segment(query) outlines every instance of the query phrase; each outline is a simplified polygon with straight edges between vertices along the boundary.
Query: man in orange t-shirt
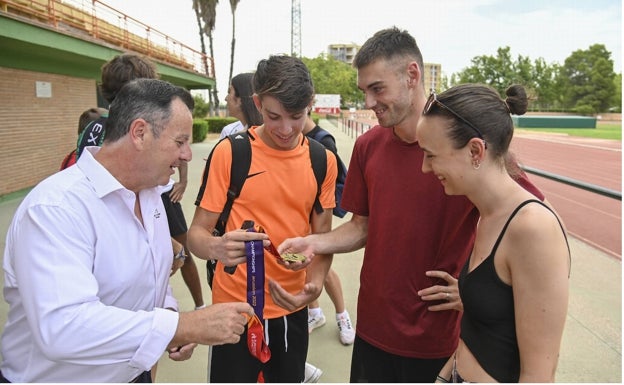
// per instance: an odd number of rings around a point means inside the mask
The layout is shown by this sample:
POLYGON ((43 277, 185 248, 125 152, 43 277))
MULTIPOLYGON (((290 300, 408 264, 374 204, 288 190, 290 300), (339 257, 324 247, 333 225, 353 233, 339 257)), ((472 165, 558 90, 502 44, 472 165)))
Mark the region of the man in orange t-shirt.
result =
MULTIPOLYGON (((199 203, 188 234, 189 248, 200 258, 218 260, 213 285, 213 303, 248 301, 248 283, 246 241, 263 240, 265 246, 271 241, 276 246, 286 238, 331 231, 332 209, 335 205, 334 191, 337 169, 335 156, 327 151, 326 175, 321 187, 319 200, 324 212, 317 213, 313 207, 317 194, 317 184, 311 164, 308 140, 302 132, 314 95, 314 89, 309 72, 301 60, 288 56, 272 56, 259 62, 254 78, 254 102, 263 116, 264 125, 249 128, 252 159, 248 175, 240 195, 234 202, 223 237, 212 236, 212 232, 225 203, 229 184, 232 152, 229 139, 219 142, 213 152, 207 179, 202 187, 203 195, 198 198, 199 203), (245 220, 251 220, 265 229, 266 234, 238 230, 245 220), (224 271, 224 266, 239 266, 232 275, 224 271)), ((303 382, 308 346, 307 304, 319 296, 332 259, 332 255, 317 255, 302 262, 288 263, 278 262, 279 257, 264 250, 264 272, 257 277, 251 273, 253 279, 264 279, 264 336, 270 350, 270 359, 263 363, 251 353, 248 344, 249 330, 242 335, 239 344, 213 347, 209 382, 256 382, 261 371, 266 382, 303 382)))

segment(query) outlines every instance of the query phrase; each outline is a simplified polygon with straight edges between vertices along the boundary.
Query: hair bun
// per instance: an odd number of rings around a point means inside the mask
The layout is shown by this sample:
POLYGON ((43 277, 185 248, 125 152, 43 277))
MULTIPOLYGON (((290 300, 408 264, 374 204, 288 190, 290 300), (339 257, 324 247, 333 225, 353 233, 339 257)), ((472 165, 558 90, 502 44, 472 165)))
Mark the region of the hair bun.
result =
POLYGON ((523 86, 515 84, 506 89, 506 93, 507 97, 504 101, 504 103, 509 112, 516 115, 522 115, 526 113, 528 106, 528 100, 526 92, 523 86))

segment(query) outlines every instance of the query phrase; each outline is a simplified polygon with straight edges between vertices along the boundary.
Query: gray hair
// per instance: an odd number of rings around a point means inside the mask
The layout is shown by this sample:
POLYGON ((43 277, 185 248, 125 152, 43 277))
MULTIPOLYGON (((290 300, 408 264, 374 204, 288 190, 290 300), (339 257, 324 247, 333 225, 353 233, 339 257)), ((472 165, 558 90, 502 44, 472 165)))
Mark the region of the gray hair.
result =
POLYGON ((178 97, 188 108, 192 112, 194 105, 194 100, 190 93, 183 88, 162 80, 152 79, 136 79, 123 86, 110 106, 109 115, 105 125, 106 129, 105 142, 113 142, 126 135, 132 122, 137 119, 142 118, 152 125, 152 131, 155 137, 159 137, 160 133, 171 117, 171 102, 178 97))

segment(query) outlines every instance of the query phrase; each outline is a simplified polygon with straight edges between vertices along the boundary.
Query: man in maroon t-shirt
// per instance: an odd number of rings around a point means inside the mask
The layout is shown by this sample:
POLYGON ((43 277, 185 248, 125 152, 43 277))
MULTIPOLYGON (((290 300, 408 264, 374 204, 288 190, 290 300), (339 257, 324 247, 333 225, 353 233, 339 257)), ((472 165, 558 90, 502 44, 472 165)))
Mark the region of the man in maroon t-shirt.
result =
MULTIPOLYGON (((464 196, 447 196, 437 178, 431 174, 422 174, 423 153, 417 142, 416 127, 426 101, 423 77, 423 59, 415 40, 406 31, 390 28, 378 32, 361 47, 353 62, 358 71, 358 87, 364 92, 366 106, 374 111, 380 124, 356 139, 343 194, 342 207, 353 214, 349 221, 330 232, 286 240, 277 250, 310 254, 343 253, 365 247, 358 300, 356 333, 351 366, 351 382, 434 382, 439 372, 458 344, 460 311, 461 307, 456 279, 471 250, 479 213, 464 196)), ((520 173, 522 185, 543 200, 543 195, 520 173)))

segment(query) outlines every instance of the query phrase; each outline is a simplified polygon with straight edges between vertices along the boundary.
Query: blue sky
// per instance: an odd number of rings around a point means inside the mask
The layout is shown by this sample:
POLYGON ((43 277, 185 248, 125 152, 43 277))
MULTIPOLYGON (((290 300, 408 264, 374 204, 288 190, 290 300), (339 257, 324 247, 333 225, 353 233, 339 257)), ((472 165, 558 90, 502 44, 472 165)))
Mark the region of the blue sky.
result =
MULTIPOLYGON (((387 0, 383 1, 359 0, 301 0, 302 55, 308 57, 314 57, 326 51, 328 45, 334 43, 352 43, 361 44, 376 31, 393 25, 409 31, 416 38, 426 62, 442 64, 442 71, 448 76, 468 66, 473 57, 483 55, 496 55, 497 48, 509 46, 513 58, 522 55, 533 60, 541 57, 548 63, 562 63, 573 51, 587 49, 594 43, 604 44, 611 53, 616 73, 621 71, 622 8, 619 0, 576 1, 572 0, 387 0)), ((236 11, 236 54, 234 64, 234 74, 254 70, 258 61, 272 54, 290 52, 291 0, 241 0, 236 11)), ((191 0, 101 0, 107 4, 198 50, 200 49, 198 34, 191 0)), ((217 19, 214 36, 217 83, 221 100, 226 95, 229 69, 232 20, 229 1, 220 0, 217 10, 217 19)))

